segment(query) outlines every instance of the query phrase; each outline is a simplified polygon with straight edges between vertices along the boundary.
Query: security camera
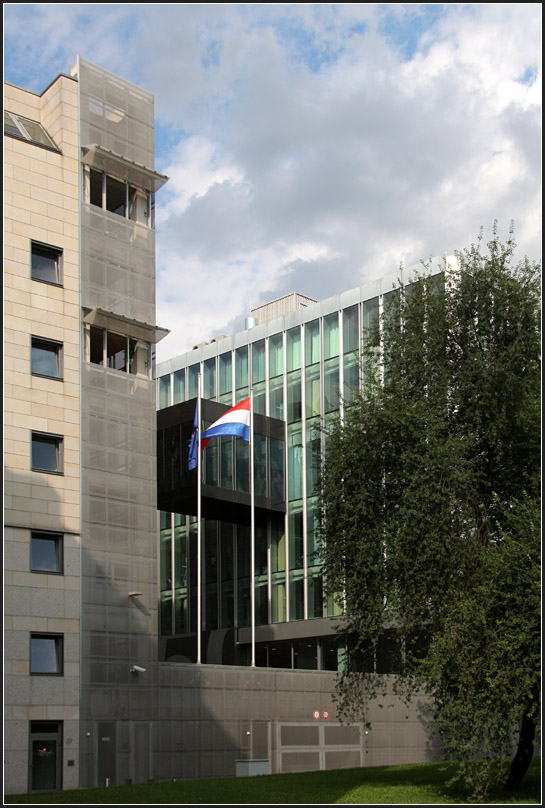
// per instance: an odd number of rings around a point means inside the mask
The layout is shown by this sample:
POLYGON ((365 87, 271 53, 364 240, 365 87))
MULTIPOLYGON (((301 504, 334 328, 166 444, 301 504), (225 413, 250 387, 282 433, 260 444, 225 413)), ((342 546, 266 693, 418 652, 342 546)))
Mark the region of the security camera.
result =
POLYGON ((130 669, 130 672, 142 673, 145 672, 146 669, 137 665, 133 665, 130 669))

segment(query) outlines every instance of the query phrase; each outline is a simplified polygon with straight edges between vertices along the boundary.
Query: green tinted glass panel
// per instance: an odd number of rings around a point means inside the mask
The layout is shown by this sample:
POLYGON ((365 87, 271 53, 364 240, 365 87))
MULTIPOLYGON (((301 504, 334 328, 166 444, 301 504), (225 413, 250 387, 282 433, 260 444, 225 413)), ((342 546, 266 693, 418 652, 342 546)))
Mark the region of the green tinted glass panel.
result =
POLYGON ((320 413, 320 364, 307 367, 305 373, 305 392, 306 398, 305 409, 307 419, 320 413))
POLYGON ((219 355, 219 387, 220 395, 226 395, 232 391, 232 355, 230 351, 229 353, 219 355))
POLYGON ((283 372, 283 334, 278 334, 269 338, 269 374, 270 378, 281 375, 283 372))
POLYGON ((303 466, 302 468, 303 457, 302 434, 301 426, 297 424, 288 426, 288 500, 294 500, 299 499, 302 495, 303 466))
POLYGON ((324 361, 324 409, 326 413, 339 409, 339 358, 334 358, 324 361))
POLYGON ((164 408, 170 406, 170 375, 165 375, 159 378, 159 409, 164 408))
POLYGON ((305 324, 305 364, 309 366, 320 361, 320 342, 319 321, 317 320, 305 324))
POLYGON ((253 386, 253 408, 255 413, 265 415, 266 413, 266 384, 264 380, 263 382, 255 383, 253 386))
POLYGON ((339 355, 339 320, 338 313, 334 312, 324 318, 323 324, 324 330, 324 359, 326 360, 339 355))
POLYGON ((354 352, 353 354, 346 354, 344 357, 344 399, 346 404, 349 404, 353 399, 359 387, 359 369, 357 356, 354 352))
POLYGON ((303 521, 303 505, 302 500, 289 502, 288 513, 289 551, 289 567, 291 570, 296 569, 302 569, 304 565, 303 521))
POLYGON ((269 413, 271 418, 283 419, 283 376, 279 376, 271 379, 269 383, 269 413))
POLYGON ((301 371, 297 370, 287 374, 287 419, 289 423, 300 421, 302 417, 302 400, 301 371))
POLYGON ((258 382, 265 381, 265 340, 261 340, 252 344, 252 384, 254 385, 258 382))
POLYGON ((216 395, 216 359, 214 357, 204 361, 203 366, 203 398, 210 399, 215 399, 216 395))
POLYGON ((342 314, 343 320, 343 351, 346 353, 359 349, 359 336, 358 313, 358 306, 355 305, 344 310, 342 314))
POLYGON ((248 387, 248 346, 244 346, 235 350, 235 380, 237 395, 237 401, 241 400, 247 395, 248 387))
POLYGON ((291 329, 287 332, 287 368, 288 372, 300 369, 301 367, 301 332, 299 327, 291 329))
POLYGON ((379 299, 377 297, 364 302, 362 303, 362 329, 364 341, 368 344, 375 345, 379 345, 378 334, 376 328, 378 324, 379 308, 379 299))
POLYGON ((318 482, 319 470, 321 455, 321 443, 320 420, 318 417, 307 421, 306 436, 306 475, 307 495, 311 495, 315 489, 318 482))
POLYGON ((176 404, 185 401, 185 368, 180 370, 174 371, 173 376, 173 403, 176 404))
POLYGON ((198 393, 198 378, 200 371, 200 364, 193 364, 188 369, 188 385, 187 398, 190 399, 197 397, 198 393))

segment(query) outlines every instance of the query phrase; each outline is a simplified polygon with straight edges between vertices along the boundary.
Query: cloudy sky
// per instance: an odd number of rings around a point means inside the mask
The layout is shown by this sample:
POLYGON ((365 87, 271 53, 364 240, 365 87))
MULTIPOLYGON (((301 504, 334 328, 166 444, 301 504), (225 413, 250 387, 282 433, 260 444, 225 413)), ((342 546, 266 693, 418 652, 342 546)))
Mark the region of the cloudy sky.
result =
POLYGON ((521 253, 541 257, 541 4, 69 4, 9 4, 4 4, 4 79, 40 93, 59 72, 69 72, 78 54, 155 93, 156 168, 172 178, 157 196, 158 323, 173 331, 158 347, 158 359, 166 359, 214 336, 241 328, 250 308, 294 290, 318 300, 435 255, 450 253, 476 241, 481 225, 487 236, 497 218, 500 235, 506 236, 512 219, 521 253))

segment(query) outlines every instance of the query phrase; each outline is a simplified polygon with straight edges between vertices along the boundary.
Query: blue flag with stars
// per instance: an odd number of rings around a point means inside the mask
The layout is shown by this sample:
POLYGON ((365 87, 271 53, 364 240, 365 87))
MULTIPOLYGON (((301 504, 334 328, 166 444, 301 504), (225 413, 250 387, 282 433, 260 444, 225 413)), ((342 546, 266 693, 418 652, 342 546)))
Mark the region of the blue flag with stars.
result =
POLYGON ((198 443, 199 439, 198 436, 199 424, 198 401, 196 405, 194 420, 192 436, 189 443, 188 469, 191 470, 196 468, 198 463, 198 443))

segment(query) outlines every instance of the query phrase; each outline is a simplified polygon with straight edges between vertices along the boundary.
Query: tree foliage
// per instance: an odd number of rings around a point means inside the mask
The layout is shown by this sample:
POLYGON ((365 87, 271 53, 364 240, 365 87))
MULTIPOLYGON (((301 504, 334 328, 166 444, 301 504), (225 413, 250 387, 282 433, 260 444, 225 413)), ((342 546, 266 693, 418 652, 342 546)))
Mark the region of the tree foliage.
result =
POLYGON ((346 610, 342 628, 349 641, 349 661, 337 684, 340 708, 346 717, 365 719, 366 699, 376 694, 381 682, 374 672, 373 654, 386 630, 394 628, 402 644, 402 675, 396 680, 407 695, 422 686, 431 697, 431 715, 445 754, 470 761, 464 770, 477 794, 502 778, 515 787, 527 768, 538 711, 540 653, 539 497, 540 485, 540 364, 539 267, 526 260, 513 267, 514 240, 502 243, 495 234, 484 250, 482 241, 458 255, 441 276, 423 273, 407 287, 399 287, 371 333, 365 335, 363 361, 364 386, 329 434, 321 476, 321 514, 324 574, 327 594, 336 596, 346 610), (519 735, 517 756, 508 763, 519 735))

